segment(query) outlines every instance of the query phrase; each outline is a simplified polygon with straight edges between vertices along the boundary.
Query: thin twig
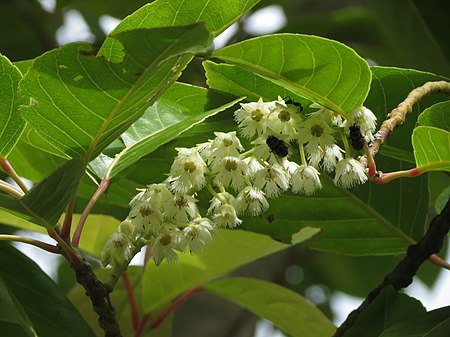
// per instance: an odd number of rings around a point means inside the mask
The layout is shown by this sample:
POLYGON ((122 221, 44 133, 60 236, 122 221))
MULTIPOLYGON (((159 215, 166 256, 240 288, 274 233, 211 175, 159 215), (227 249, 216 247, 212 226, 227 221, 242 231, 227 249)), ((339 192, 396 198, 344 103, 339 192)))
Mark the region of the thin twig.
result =
POLYGON ((138 328, 139 324, 139 317, 135 298, 133 288, 132 286, 127 272, 126 271, 122 273, 122 278, 127 293, 131 314, 133 327, 133 331, 136 332, 138 328))
POLYGON ((91 210, 101 195, 105 192, 109 185, 110 180, 107 177, 103 178, 96 191, 86 206, 82 213, 80 218, 73 236, 72 243, 73 247, 78 247, 82 231, 87 218, 91 210))
POLYGON ((150 324, 151 329, 153 329, 159 326, 177 307, 183 303, 193 295, 198 292, 202 291, 204 289, 200 286, 199 286, 192 288, 184 293, 180 296, 157 318, 150 324))
POLYGON ((43 242, 42 241, 16 235, 0 234, 0 241, 11 241, 24 243, 32 245, 51 253, 60 254, 61 252, 58 246, 53 245, 43 242))
POLYGON ((29 190, 25 183, 23 181, 18 174, 17 174, 12 166, 6 158, 2 158, 0 161, 1 166, 4 170, 16 183, 24 193, 27 193, 29 190))
POLYGON ((0 180, 0 191, 2 191, 8 194, 17 199, 21 199, 24 195, 24 193, 13 186, 2 180, 0 180))
POLYGON ((73 197, 70 201, 66 208, 66 211, 64 220, 61 231, 61 234, 60 234, 63 239, 68 239, 70 236, 71 229, 72 223, 73 213, 75 202, 75 197, 73 197))
MULTIPOLYGON (((384 144, 389 136, 397 126, 401 125, 405 122, 407 114, 411 112, 414 105, 426 96, 436 93, 442 93, 450 95, 450 83, 445 81, 438 81, 434 82, 427 82, 423 85, 414 89, 408 94, 407 98, 388 114, 388 118, 382 124, 379 130, 375 135, 375 139, 369 146, 369 150, 372 157, 375 157, 379 150, 382 144, 384 144)), ((360 161, 366 168, 368 164, 366 156, 362 156, 360 161)))
POLYGON ((392 272, 388 274, 380 284, 370 292, 359 308, 350 313, 344 322, 337 330, 333 337, 341 337, 351 328, 360 316, 380 294, 384 288, 391 286, 397 291, 408 286, 412 283, 413 278, 421 264, 434 254, 439 252, 450 229, 450 198, 445 207, 441 213, 433 218, 426 233, 418 243, 410 246, 404 259, 398 263, 392 272))

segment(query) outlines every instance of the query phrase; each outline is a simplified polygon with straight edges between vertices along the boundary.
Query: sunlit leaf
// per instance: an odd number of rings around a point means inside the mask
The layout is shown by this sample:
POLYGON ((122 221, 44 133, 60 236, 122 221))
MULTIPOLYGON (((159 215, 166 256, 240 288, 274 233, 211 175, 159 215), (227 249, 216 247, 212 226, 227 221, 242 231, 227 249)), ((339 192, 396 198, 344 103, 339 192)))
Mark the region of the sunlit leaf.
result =
MULTIPOLYGON (((338 42, 314 36, 291 34, 280 34, 259 37, 228 46, 213 53, 213 56, 251 72, 255 73, 309 100, 320 104, 345 116, 353 109, 362 106, 369 90, 371 75, 368 64, 350 48, 338 42)), ((214 83, 208 81, 209 85, 214 88, 214 83)))
POLYGON ((450 132, 439 128, 424 126, 419 126, 413 131, 412 140, 414 148, 414 154, 416 159, 417 167, 420 167, 428 165, 432 165, 431 167, 427 167, 426 170, 450 171, 450 132))
POLYGON ((186 65, 184 54, 196 52, 204 49, 209 40, 209 34, 201 23, 190 26, 133 30, 116 34, 115 38, 122 48, 115 51, 116 63, 108 62, 104 58, 90 55, 91 47, 84 43, 73 43, 46 53, 34 60, 22 83, 22 90, 33 98, 33 104, 22 110, 23 116, 38 134, 49 143, 48 147, 55 147, 70 157, 83 158, 85 163, 96 156, 143 114, 146 109, 174 82, 186 65))
POLYGON ((424 110, 419 116, 418 121, 418 125, 423 126, 431 126, 445 130, 450 132, 450 114, 448 113, 450 110, 450 101, 446 101, 437 103, 430 107, 424 110))
POLYGON ((104 177, 107 169, 110 179, 137 161, 143 156, 148 154, 205 119, 235 104, 238 100, 233 100, 227 96, 212 92, 200 87, 179 83, 175 83, 156 103, 147 109, 143 116, 132 125, 121 136, 125 148, 112 158, 100 156, 90 165, 99 177, 104 177))
MULTIPOLYGON (((197 256, 182 254, 178 263, 167 263, 163 262, 160 266, 156 266, 152 263, 148 265, 145 271, 143 283, 143 306, 145 311, 150 311, 167 302, 187 290, 195 286, 201 285, 238 267, 262 257, 281 250, 287 249, 290 245, 275 241, 267 236, 238 230, 221 230, 214 238, 213 243, 205 248, 203 252, 197 256)), ((318 234, 319 230, 312 228, 306 228, 292 237, 292 244, 299 244, 307 242, 318 234)))
POLYGON ((276 327, 289 335, 293 337, 314 337, 321 336, 325 337, 332 336, 335 330, 335 326, 311 303, 298 294, 288 289, 270 282, 246 278, 229 278, 210 282, 204 285, 207 290, 215 294, 223 297, 249 310, 257 315, 273 322, 276 327))
MULTIPOLYGON (((219 0, 198 0, 194 1, 176 0, 157 0, 144 6, 123 20, 114 30, 111 35, 132 29, 141 28, 170 27, 168 26, 185 25, 201 22, 205 23, 207 29, 215 36, 220 33, 237 20, 256 4, 260 0, 250 0, 244 2, 240 0, 231 0, 226 2, 219 0)), ((109 37, 105 41, 100 49, 99 54, 112 61, 116 60, 116 53, 120 46, 115 40, 109 37)))
POLYGON ((19 139, 24 129, 25 124, 19 113, 19 106, 27 103, 28 100, 18 94, 19 81, 21 80, 22 76, 19 70, 4 56, 0 54, 0 158, 7 157, 19 139))

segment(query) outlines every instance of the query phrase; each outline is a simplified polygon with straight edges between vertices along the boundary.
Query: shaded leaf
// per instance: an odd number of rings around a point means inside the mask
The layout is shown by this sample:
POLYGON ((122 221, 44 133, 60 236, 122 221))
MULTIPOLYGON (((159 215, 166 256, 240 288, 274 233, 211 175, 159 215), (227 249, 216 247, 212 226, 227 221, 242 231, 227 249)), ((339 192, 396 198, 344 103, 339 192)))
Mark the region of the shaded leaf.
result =
POLYGON ((421 302, 416 299, 395 291, 392 287, 386 287, 381 293, 360 316, 356 322, 347 331, 342 337, 358 337, 362 336, 367 337, 378 337, 383 331, 397 323, 407 319, 411 319, 426 312, 426 310, 421 303, 421 302))
POLYGON ((11 328, 21 331, 18 333, 14 330, 14 336, 22 335, 23 334, 27 336, 36 337, 37 335, 33 328, 32 324, 25 311, 21 304, 18 302, 13 293, 11 293, 0 275, 0 328, 3 324, 2 333, 8 333, 9 335, 13 335, 9 328, 10 327, 5 327, 5 323, 9 323, 16 326, 11 328))
MULTIPOLYGON (((171 264, 163 262, 160 266, 156 266, 152 263, 148 265, 145 271, 143 282, 143 307, 146 312, 151 311, 159 306, 168 302, 185 291, 195 286, 201 285, 238 267, 262 257, 287 248, 291 246, 283 243, 277 242, 266 236, 239 230, 220 230, 211 245, 207 246, 202 253, 196 256, 185 254, 180 255, 180 262, 171 264)), ((319 230, 312 228, 305 228, 292 238, 292 244, 298 244, 305 243, 317 235, 319 230)))
MULTIPOLYGON (((30 259, 8 244, 0 243, 0 254, 5 257, 0 265, 0 274, 9 290, 20 303, 31 321, 38 336, 53 337, 93 337, 95 336, 75 308, 51 279, 30 259)), ((2 333, 12 336, 5 331, 2 328, 2 333)))
POLYGON ((249 310, 257 315, 273 322, 276 327, 293 337, 301 337, 332 336, 335 330, 335 326, 311 303, 298 294, 288 289, 270 282, 246 278, 229 278, 210 282, 204 285, 207 290, 219 296, 221 296, 249 310))
POLYGON ((446 336, 448 333, 449 320, 448 318, 450 314, 450 307, 444 307, 434 310, 433 310, 400 322, 390 327, 381 333, 379 337, 429 337, 446 336), (447 328, 446 333, 438 335, 433 335, 434 329, 440 329, 441 324, 445 324, 447 328))
POLYGON ((87 43, 73 43, 46 53, 35 60, 22 81, 22 89, 36 101, 22 110, 23 116, 38 134, 49 143, 49 148, 54 147, 71 157, 83 158, 85 163, 94 158, 136 120, 176 79, 187 64, 182 55, 202 50, 209 40, 209 34, 201 23, 190 26, 148 29, 143 29, 116 34, 115 38, 122 48, 115 51, 116 63, 107 62, 104 58, 90 55, 91 49, 87 43))
POLYGON ((8 195, 0 195, 0 208, 16 216, 49 229, 55 226, 68 203, 74 195, 80 180, 84 172, 84 166, 80 159, 74 159, 67 162, 56 170, 48 177, 35 186, 22 199, 16 199, 8 195))
POLYGON ((444 130, 439 128, 424 126, 419 126, 414 131, 412 137, 412 141, 414 149, 414 154, 416 159, 417 167, 420 168, 424 166, 428 166, 425 171, 435 170, 444 171, 450 171, 450 132, 444 130))
POLYGON ((0 55, 0 128, 0 159, 7 157, 19 139, 24 129, 25 124, 18 111, 20 105, 27 103, 27 99, 18 95, 18 86, 22 76, 19 70, 4 56, 0 55))
POLYGON ((90 165, 99 177, 103 177, 108 169, 108 177, 113 177, 137 161, 143 156, 152 152, 161 145, 166 143, 205 119, 235 104, 238 100, 231 100, 230 97, 209 91, 207 89, 186 84, 178 83, 174 83, 158 101, 146 110, 143 116, 132 125, 120 136, 126 147, 113 158, 109 158, 105 156, 100 156, 90 165))
POLYGON ((388 0, 373 0, 369 2, 376 15, 385 39, 392 50, 391 57, 404 67, 436 72, 448 76, 450 75, 450 65, 448 60, 428 27, 421 16, 413 1, 405 0, 390 1, 388 0), (401 14, 401 20, 398 19, 401 14))
MULTIPOLYGON (((234 64, 248 71, 258 74, 304 98, 322 105, 345 116, 352 110, 362 105, 369 90, 371 75, 368 64, 351 49, 344 45, 335 41, 313 36, 294 34, 276 34, 247 40, 221 49, 213 53, 214 56, 228 63, 234 64)), ((214 89, 214 84, 209 80, 209 85, 214 89)))

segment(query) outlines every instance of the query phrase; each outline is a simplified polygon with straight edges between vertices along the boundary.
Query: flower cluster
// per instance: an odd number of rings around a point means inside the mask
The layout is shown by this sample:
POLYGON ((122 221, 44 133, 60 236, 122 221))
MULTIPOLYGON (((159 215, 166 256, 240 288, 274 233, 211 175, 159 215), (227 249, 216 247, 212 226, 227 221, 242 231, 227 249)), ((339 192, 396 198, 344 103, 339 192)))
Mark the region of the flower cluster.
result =
POLYGON ((334 184, 346 188, 366 182, 367 177, 363 166, 353 157, 347 138, 350 126, 358 125, 362 139, 367 142, 372 141, 376 118, 369 109, 362 107, 350 113, 348 120, 328 109, 316 104, 310 106, 318 109, 307 116, 300 114, 300 104, 286 103, 280 96, 277 101, 265 102, 261 99, 257 102, 241 104, 241 108, 235 112, 235 119, 239 126, 240 135, 249 139, 253 147, 246 152, 235 132, 215 132, 215 138, 191 148, 176 148, 178 153, 172 165, 167 179, 161 183, 149 185, 146 189, 139 192, 130 203, 131 210, 128 216, 120 225, 117 231, 108 240, 102 253, 102 263, 117 266, 129 261, 143 245, 152 245, 152 257, 157 265, 163 260, 177 261, 177 252, 188 250, 195 254, 211 241, 214 228, 219 227, 233 228, 241 224, 241 217, 245 214, 256 216, 269 208, 268 199, 276 197, 288 190, 309 196, 322 187, 319 170, 329 173, 335 171, 334 184), (199 211, 196 198, 199 191, 205 188, 211 193, 212 198, 206 215, 202 216, 199 211), (336 136, 341 136, 345 151, 337 144, 336 136), (298 162, 289 159, 299 153, 298 162))

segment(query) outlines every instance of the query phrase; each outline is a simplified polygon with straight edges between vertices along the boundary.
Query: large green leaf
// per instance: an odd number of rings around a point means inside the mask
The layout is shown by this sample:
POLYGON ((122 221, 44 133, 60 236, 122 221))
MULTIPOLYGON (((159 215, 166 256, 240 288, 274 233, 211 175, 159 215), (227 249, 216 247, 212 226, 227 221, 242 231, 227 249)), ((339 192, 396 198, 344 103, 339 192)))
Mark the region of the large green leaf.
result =
POLYGON ((0 208, 19 217, 49 229, 55 226, 68 203, 73 198, 80 180, 84 172, 84 167, 82 161, 78 159, 74 159, 67 162, 56 170, 48 177, 32 188, 30 192, 20 199, 16 199, 8 195, 0 195, 0 208))
POLYGON ((298 294, 288 289, 266 281, 246 278, 231 278, 210 282, 204 285, 204 288, 213 293, 236 303, 257 315, 273 322, 275 326, 292 337, 315 337, 319 336, 324 337, 331 336, 335 330, 335 326, 311 303, 298 294))
POLYGON ((445 307, 430 311, 403 321, 391 326, 380 334, 379 337, 436 337, 440 336, 441 337, 447 336, 450 322, 449 316, 450 314, 450 307, 445 307), (440 334, 434 334, 444 327, 447 329, 440 331, 440 334))
MULTIPOLYGON (((8 244, 0 243, 0 253, 3 258, 0 267, 0 275, 9 291, 12 293, 20 304, 31 321, 32 327, 36 332, 38 336, 53 337, 95 337, 91 330, 75 308, 51 279, 30 259, 8 244)), ((0 322, 0 328, 3 336, 18 336, 13 333, 18 330, 8 330, 14 327, 1 321, 0 322)), ((11 308, 11 310, 21 310, 18 308, 11 308)))
MULTIPOLYGON (((400 64, 404 67, 430 71, 448 76, 450 75, 450 64, 442 49, 431 32, 413 1, 409 0, 398 0, 394 1, 386 0, 373 0, 369 2, 372 8, 377 15, 378 22, 383 33, 384 38, 391 50, 391 58, 396 64, 400 64)), ((435 7, 434 10, 439 9, 435 7)))
MULTIPOLYGON (((369 90, 371 75, 368 64, 350 48, 338 42, 314 36, 290 34, 277 34, 250 39, 224 48, 214 52, 213 56, 229 63, 237 65, 248 71, 253 72, 311 101, 316 102, 331 109, 345 116, 353 109, 362 106, 369 90)), ((208 85, 214 88, 214 84, 209 80, 208 85)))
MULTIPOLYGON (((226 2, 219 0, 158 0, 144 6, 123 20, 114 30, 111 35, 113 36, 118 33, 132 29, 141 28, 165 27, 203 22, 211 33, 215 36, 224 30, 243 15, 260 0, 249 0, 244 2, 240 0, 231 0, 226 2)), ((112 38, 107 38, 98 53, 109 60, 116 60, 116 52, 121 46, 112 38)))
POLYGON ((4 333, 9 330, 9 334, 19 337, 21 336, 36 337, 37 335, 28 316, 19 301, 15 298, 14 294, 10 291, 0 275, 0 326, 3 326, 2 332, 4 333))
POLYGON ((24 129, 25 124, 18 111, 19 106, 27 103, 27 99, 18 95, 18 86, 22 76, 19 70, 4 56, 0 54, 0 136, 0 159, 8 156, 11 151, 19 139, 24 129))
POLYGON ((416 317, 426 312, 426 310, 423 306, 420 301, 405 294, 396 292, 392 287, 386 287, 381 293, 360 316, 356 322, 352 326, 342 337, 358 337, 362 336, 367 337, 378 337, 383 331, 399 322, 416 317))
POLYGON ((109 62, 103 58, 90 55, 91 47, 84 43, 74 43, 46 53, 35 60, 21 83, 24 92, 33 98, 33 104, 22 110, 23 116, 40 136, 48 142, 50 147, 54 147, 71 157, 83 158, 85 163, 94 158, 144 113, 145 109, 151 105, 177 78, 186 65, 187 59, 182 55, 202 50, 209 42, 209 34, 202 24, 165 28, 143 29, 119 33, 113 37, 122 46, 120 50, 115 50, 115 63, 109 62))
POLYGON ((445 101, 436 104, 426 109, 419 117, 418 121, 419 127, 415 128, 412 137, 412 143, 414 148, 414 152, 417 167, 428 165, 427 170, 450 171, 450 165, 450 101, 445 101))
POLYGON ((417 167, 429 166, 425 169, 427 170, 450 171, 450 133, 439 128, 424 126, 419 126, 414 131, 412 137, 412 141, 414 148, 414 154, 416 159, 417 167))
POLYGON ((235 104, 238 100, 232 100, 227 96, 212 92, 200 87, 179 83, 175 83, 156 103, 147 109, 142 117, 130 126, 131 127, 120 136, 126 147, 113 158, 103 156, 99 157, 90 164, 98 176, 102 177, 107 173, 110 179, 137 161, 143 156, 153 151, 161 145, 166 143, 205 119, 235 104))
MULTIPOLYGON (((148 265, 145 271, 143 282, 143 307, 146 312, 151 311, 159 306, 168 302, 191 287, 201 285, 238 267, 262 257, 292 246, 272 240, 268 236, 237 230, 220 230, 211 245, 207 246, 203 252, 196 256, 186 254, 180 255, 180 262, 171 264, 163 262, 160 266, 156 266, 152 263, 148 265)), ((312 228, 306 228, 292 236, 292 245, 306 242, 318 234, 320 230, 312 228)))

